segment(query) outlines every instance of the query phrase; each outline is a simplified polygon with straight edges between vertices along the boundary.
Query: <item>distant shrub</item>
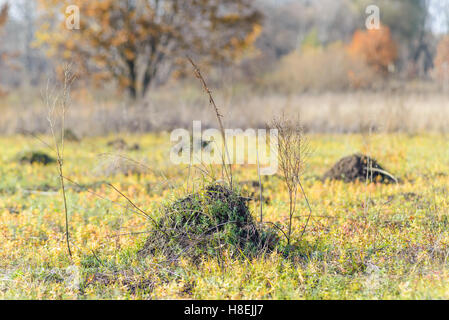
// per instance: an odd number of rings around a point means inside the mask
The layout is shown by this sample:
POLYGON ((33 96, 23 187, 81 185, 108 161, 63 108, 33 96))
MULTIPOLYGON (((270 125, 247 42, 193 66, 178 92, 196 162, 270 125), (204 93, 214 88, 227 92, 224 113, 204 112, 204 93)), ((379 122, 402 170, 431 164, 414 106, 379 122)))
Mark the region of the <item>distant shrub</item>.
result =
POLYGON ((316 47, 304 46, 302 51, 297 50, 284 57, 280 62, 278 70, 274 74, 270 74, 266 80, 267 86, 274 88, 279 91, 286 92, 321 91, 340 91, 350 89, 354 87, 365 87, 369 86, 377 80, 377 76, 373 69, 368 66, 362 59, 350 55, 346 47, 341 43, 334 43, 326 47, 316 47))
POLYGON ((363 31, 359 30, 354 33, 352 40, 348 48, 348 50, 353 57, 357 58, 361 58, 378 73, 387 74, 393 65, 397 57, 397 48, 396 44, 392 38, 391 33, 389 28, 385 26, 381 26, 378 30, 374 29, 363 31))

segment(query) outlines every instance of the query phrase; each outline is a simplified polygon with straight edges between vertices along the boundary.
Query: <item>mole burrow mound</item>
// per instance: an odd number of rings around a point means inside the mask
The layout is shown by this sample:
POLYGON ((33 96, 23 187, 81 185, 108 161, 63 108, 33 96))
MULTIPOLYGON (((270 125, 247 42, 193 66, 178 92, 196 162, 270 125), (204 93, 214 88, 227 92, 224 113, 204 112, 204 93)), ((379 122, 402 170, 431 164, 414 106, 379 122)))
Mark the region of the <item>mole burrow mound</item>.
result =
POLYGON ((374 159, 362 154, 353 154, 355 155, 348 156, 341 159, 328 171, 323 175, 323 180, 329 179, 332 180, 343 180, 344 182, 367 181, 386 183, 397 182, 397 179, 387 171, 374 159))
POLYGON ((138 151, 141 149, 139 144, 137 143, 136 143, 132 145, 128 145, 128 144, 124 139, 120 138, 109 141, 107 144, 107 146, 121 151, 138 151))
POLYGON ((18 154, 18 159, 21 164, 26 164, 24 163, 31 164, 37 164, 46 165, 51 164, 56 162, 56 160, 52 157, 45 153, 40 151, 32 151, 28 152, 18 154))
POLYGON ((64 140, 72 142, 80 142, 81 140, 78 136, 73 130, 69 129, 65 129, 64 132, 64 140))
POLYGON ((159 253, 164 255, 170 260, 176 260, 181 257, 197 259, 205 255, 214 256, 219 255, 222 250, 228 249, 230 253, 239 256, 243 253, 248 256, 266 251, 272 251, 279 240, 273 230, 258 227, 247 206, 248 199, 241 196, 236 192, 223 186, 216 184, 209 186, 205 189, 168 204, 164 207, 161 217, 157 222, 157 226, 147 240, 140 254, 146 255, 150 254, 155 255, 159 253))

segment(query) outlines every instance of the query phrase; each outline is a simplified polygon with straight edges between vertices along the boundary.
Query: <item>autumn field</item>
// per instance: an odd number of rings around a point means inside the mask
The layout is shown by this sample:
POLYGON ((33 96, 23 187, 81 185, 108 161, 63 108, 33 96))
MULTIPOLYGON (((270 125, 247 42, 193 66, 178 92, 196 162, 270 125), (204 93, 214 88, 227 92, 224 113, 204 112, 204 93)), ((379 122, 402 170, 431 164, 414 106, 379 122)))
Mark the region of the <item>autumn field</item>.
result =
MULTIPOLYGON (((254 300, 265 300, 260 307, 284 300, 412 300, 449 298, 449 0, 91 0, 0 0, 0 300, 179 300, 162 309, 186 315, 217 315, 218 306, 201 308, 202 300, 221 300, 241 308, 227 315, 244 316, 254 300)), ((279 309, 273 308, 252 316, 266 317, 270 311, 278 315, 279 309)))
MULTIPOLYGON (((449 299, 448 228, 449 142, 444 134, 356 134, 338 135, 312 134, 308 136, 312 151, 302 181, 314 212, 305 232, 301 235, 308 213, 304 199, 299 198, 290 246, 281 235, 275 247, 250 257, 242 252, 231 252, 233 248, 221 250, 219 256, 205 255, 194 261, 187 256, 169 262, 161 255, 142 255, 141 250, 154 227, 150 219, 160 219, 161 207, 213 182, 199 173, 188 173, 186 168, 172 165, 166 161, 170 147, 168 134, 120 135, 128 144, 139 143, 139 150, 126 149, 119 152, 106 143, 118 137, 89 138, 66 143, 64 167, 66 172, 72 259, 68 256, 64 233, 65 225, 56 164, 25 164, 17 159, 25 152, 35 150, 52 153, 41 141, 29 136, 0 137, 0 272, 0 299, 325 299, 449 299), (357 152, 372 155, 400 180, 389 184, 320 180, 322 176, 340 157, 357 152), (150 216, 145 218, 135 210, 127 198, 150 216), (125 166, 123 158, 136 160, 125 166)), ((285 230, 288 218, 288 194, 279 175, 262 177, 263 191, 263 218, 266 223, 273 223, 285 230)), ((248 165, 233 167, 236 187, 250 199, 248 207, 255 221, 259 219, 260 207, 257 168, 248 165)), ((50 137, 42 135, 41 140, 48 141, 50 137)))

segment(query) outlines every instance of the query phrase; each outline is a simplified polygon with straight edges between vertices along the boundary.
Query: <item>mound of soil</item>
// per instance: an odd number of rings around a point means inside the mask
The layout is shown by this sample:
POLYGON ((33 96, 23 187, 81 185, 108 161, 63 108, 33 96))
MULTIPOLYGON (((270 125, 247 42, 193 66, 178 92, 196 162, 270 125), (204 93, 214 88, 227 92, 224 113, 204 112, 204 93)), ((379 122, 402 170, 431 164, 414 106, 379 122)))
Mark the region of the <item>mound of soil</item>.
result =
POLYGON ((191 145, 185 144, 179 148, 179 154, 183 152, 186 149, 190 148, 190 152, 201 149, 201 150, 210 151, 212 147, 211 144, 213 142, 200 139, 198 140, 193 140, 192 136, 190 140, 190 144, 191 145))
POLYGON ((64 138, 66 141, 75 142, 80 142, 81 140, 75 133, 73 130, 69 129, 65 129, 64 132, 64 138))
POLYGON ((116 149, 122 150, 127 148, 128 146, 128 145, 124 139, 118 138, 119 139, 112 140, 107 143, 108 148, 109 147, 112 147, 116 149))
POLYGON ((113 140, 108 142, 106 146, 111 147, 118 150, 123 150, 136 151, 140 150, 140 145, 138 144, 137 143, 130 146, 128 144, 124 139, 120 138, 113 140))
POLYGON ((130 151, 139 151, 141 148, 139 144, 136 143, 132 145, 127 149, 130 151))
POLYGON ((180 256, 196 259, 205 255, 217 255, 224 249, 230 249, 231 254, 241 255, 241 251, 246 255, 250 256, 259 252, 273 249, 278 240, 277 234, 270 230, 264 230, 257 227, 247 205, 248 199, 242 197, 226 187, 217 184, 209 186, 204 190, 176 201, 164 208, 162 218, 157 222, 158 226, 154 232, 147 240, 140 254, 162 254, 171 261, 177 260, 180 256))
POLYGON ((342 180, 346 182, 363 181, 369 181, 385 183, 397 182, 397 180, 381 166, 379 164, 376 160, 361 154, 353 154, 355 155, 348 156, 341 159, 327 172, 323 175, 323 180, 329 179, 332 180, 342 180))
POLYGON ((24 154, 20 154, 18 157, 20 162, 23 163, 33 164, 36 163, 46 165, 57 162, 56 161, 56 160, 50 156, 43 152, 35 151, 31 151, 33 152, 28 152, 24 154))

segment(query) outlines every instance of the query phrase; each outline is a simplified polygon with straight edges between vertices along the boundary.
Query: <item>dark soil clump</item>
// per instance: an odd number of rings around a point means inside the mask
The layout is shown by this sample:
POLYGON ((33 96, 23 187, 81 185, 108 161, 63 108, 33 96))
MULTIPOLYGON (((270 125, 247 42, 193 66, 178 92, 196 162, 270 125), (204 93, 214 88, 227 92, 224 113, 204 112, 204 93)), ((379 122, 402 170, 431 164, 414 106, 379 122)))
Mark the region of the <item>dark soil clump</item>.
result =
POLYGON ((123 150, 127 148, 128 146, 128 145, 125 140, 124 140, 120 138, 108 142, 107 145, 109 147, 111 147, 115 149, 123 150))
POLYGON ((206 255, 216 256, 226 250, 232 255, 242 256, 242 254, 249 257, 261 252, 273 250, 278 240, 276 233, 270 230, 266 230, 257 226, 247 206, 248 199, 240 196, 236 192, 217 184, 208 187, 200 192, 189 195, 164 207, 162 217, 158 222, 158 226, 147 240, 140 253, 144 255, 150 254, 154 255, 161 254, 171 261, 184 257, 196 259, 206 255))
POLYGON ((81 140, 75 133, 73 130, 69 129, 65 129, 64 132, 64 138, 66 141, 75 142, 80 142, 81 140))
POLYGON ((343 180, 344 182, 367 181, 386 183, 398 182, 395 178, 381 166, 379 164, 376 160, 361 154, 355 154, 343 158, 336 163, 329 171, 324 174, 323 180, 329 179, 332 180, 343 180))
POLYGON ((35 151, 31 151, 33 152, 29 152, 19 155, 18 157, 20 162, 23 163, 35 164, 36 163, 46 165, 57 162, 56 161, 56 160, 50 156, 43 152, 35 151))
POLYGON ((138 144, 137 143, 130 146, 128 144, 124 139, 120 138, 113 140, 108 142, 106 146, 111 147, 115 149, 120 150, 136 151, 140 150, 140 145, 138 144))

